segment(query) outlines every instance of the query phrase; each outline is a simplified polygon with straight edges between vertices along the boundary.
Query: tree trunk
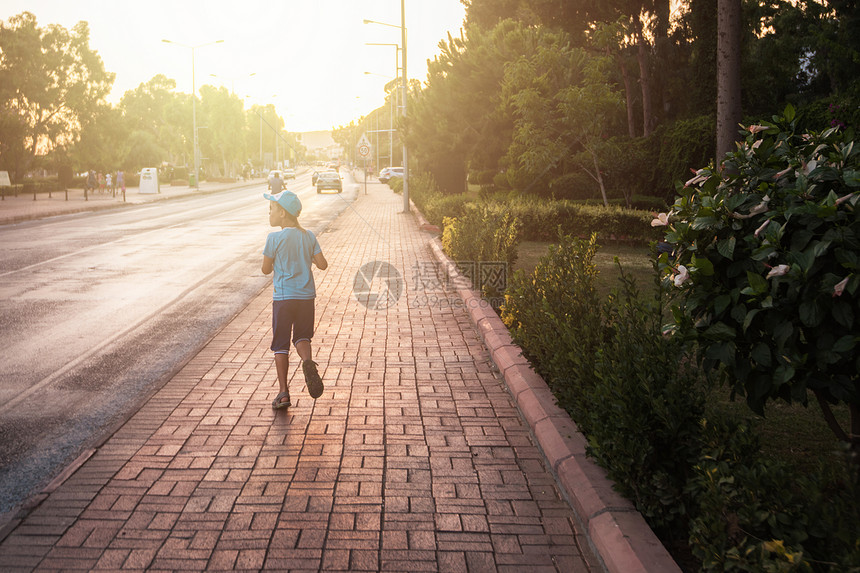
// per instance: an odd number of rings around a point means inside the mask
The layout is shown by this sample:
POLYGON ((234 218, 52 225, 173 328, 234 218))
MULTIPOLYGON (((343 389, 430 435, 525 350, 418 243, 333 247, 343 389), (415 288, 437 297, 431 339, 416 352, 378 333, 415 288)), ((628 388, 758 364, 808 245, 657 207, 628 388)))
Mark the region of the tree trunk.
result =
POLYGON ((716 142, 717 164, 721 163, 724 156, 733 149, 738 137, 738 125, 742 119, 740 64, 741 42, 741 0, 718 0, 717 80, 717 95, 716 142))
POLYGON ((618 55, 618 58, 624 85, 626 104, 628 131, 629 137, 634 138, 636 137, 634 110, 634 102, 630 74, 624 61, 624 57, 623 53, 618 55))
POLYGON ((640 83, 642 95, 643 119, 643 135, 646 137, 650 135, 653 129, 653 110, 652 110, 650 62, 650 46, 644 36, 640 12, 632 17, 633 23, 634 34, 637 46, 637 56, 640 72, 640 83))

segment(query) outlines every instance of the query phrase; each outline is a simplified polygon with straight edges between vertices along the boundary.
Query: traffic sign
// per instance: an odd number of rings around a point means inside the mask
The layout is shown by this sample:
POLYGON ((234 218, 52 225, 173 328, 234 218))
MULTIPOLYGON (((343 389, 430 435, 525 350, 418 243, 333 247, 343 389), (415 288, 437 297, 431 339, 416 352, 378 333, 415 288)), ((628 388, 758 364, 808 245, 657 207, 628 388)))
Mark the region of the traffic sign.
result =
POLYGON ((367 157, 370 153, 370 149, 368 145, 367 145, 361 144, 363 145, 359 145, 358 150, 359 155, 363 157, 367 157))

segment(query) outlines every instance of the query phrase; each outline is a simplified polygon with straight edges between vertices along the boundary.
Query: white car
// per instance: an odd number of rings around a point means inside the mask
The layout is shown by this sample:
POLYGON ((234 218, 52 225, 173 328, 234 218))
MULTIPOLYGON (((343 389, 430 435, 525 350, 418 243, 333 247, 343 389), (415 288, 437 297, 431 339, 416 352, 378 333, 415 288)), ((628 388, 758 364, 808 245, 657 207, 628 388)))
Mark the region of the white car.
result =
POLYGON ((295 169, 289 168, 283 170, 282 176, 285 180, 288 179, 295 179, 296 177, 296 173, 295 169))
POLYGON ((382 183, 388 183, 392 178, 399 177, 403 178, 404 172, 404 167, 391 167, 389 168, 383 168, 380 172, 378 180, 382 183))

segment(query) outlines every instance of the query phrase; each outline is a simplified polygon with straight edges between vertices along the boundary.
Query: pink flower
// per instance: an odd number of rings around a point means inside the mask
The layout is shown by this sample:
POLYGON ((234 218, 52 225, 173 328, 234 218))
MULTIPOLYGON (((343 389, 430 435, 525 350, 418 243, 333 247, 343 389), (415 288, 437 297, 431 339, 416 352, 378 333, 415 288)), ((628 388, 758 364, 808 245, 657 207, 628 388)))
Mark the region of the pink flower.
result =
POLYGON ((704 169, 699 170, 694 172, 696 177, 690 178, 685 184, 685 188, 695 184, 699 183, 708 179, 704 169))
POLYGON ((778 179, 791 172, 793 170, 792 166, 787 168, 777 173, 774 177, 774 179, 778 179))
POLYGON ((754 236, 757 238, 761 233, 765 231, 771 221, 772 220, 768 219, 754 232, 754 236))
POLYGON ((846 201, 853 197, 854 193, 850 193, 836 200, 835 205, 840 205, 846 201))
POLYGON ((678 272, 675 276, 673 280, 675 286, 679 287, 690 278, 687 268, 683 265, 678 265, 678 272))
POLYGON ((768 204, 770 200, 769 196, 765 195, 762 200, 762 202, 751 209, 749 215, 751 216, 755 215, 760 214, 768 210, 768 204))
POLYGON ((834 286, 833 297, 840 296, 842 295, 851 275, 845 278, 834 286))
POLYGON ((790 266, 783 264, 772 268, 767 274, 766 278, 771 278, 775 277, 782 276, 788 273, 790 266))
POLYGON ((668 215, 667 213, 660 213, 655 216, 657 217, 650 222, 652 227, 662 226, 666 226, 669 224, 668 215))
POLYGON ((767 126, 759 125, 750 125, 747 129, 753 134, 768 130, 769 128, 767 126))

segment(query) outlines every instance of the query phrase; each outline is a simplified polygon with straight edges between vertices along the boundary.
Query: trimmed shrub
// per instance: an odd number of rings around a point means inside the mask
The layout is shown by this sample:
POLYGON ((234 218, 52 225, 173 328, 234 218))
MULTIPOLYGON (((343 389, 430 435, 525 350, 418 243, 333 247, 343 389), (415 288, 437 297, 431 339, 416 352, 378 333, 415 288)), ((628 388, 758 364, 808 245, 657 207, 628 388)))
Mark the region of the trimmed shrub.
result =
POLYGON ((519 237, 519 224, 516 218, 508 212, 490 205, 474 205, 470 204, 462 216, 455 218, 445 218, 442 240, 443 249, 458 265, 464 274, 471 275, 474 287, 489 297, 498 297, 506 285, 498 283, 499 274, 485 274, 482 269, 492 267, 478 263, 492 263, 505 265, 503 269, 497 269, 506 280, 508 272, 516 260, 519 237))
POLYGON ((604 337, 600 309, 601 305, 595 283, 597 272, 593 260, 598 248, 596 234, 587 241, 568 235, 557 229, 558 245, 551 245, 532 273, 517 272, 507 290, 501 316, 516 343, 521 347, 536 369, 547 381, 559 401, 559 405, 567 410, 577 422, 587 422, 586 389, 593 383, 595 352, 604 337))

